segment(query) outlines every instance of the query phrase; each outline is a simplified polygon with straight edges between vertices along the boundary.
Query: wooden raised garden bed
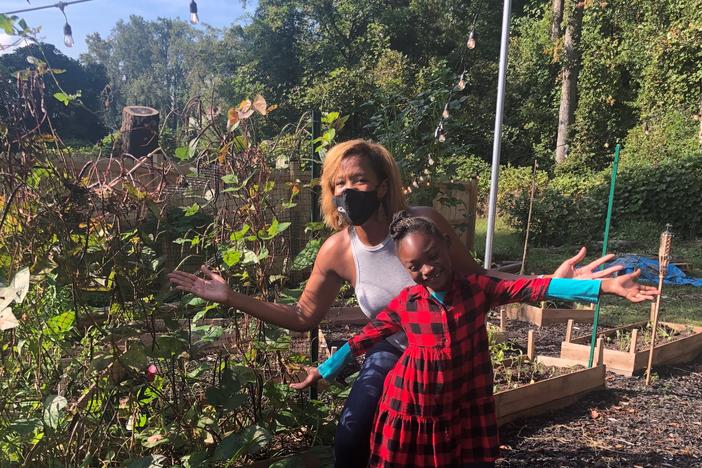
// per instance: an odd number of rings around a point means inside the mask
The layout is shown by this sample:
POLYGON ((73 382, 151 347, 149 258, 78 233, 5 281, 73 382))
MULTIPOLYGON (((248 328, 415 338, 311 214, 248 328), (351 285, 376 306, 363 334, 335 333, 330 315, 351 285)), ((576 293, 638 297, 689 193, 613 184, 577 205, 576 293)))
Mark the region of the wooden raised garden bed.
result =
MULTIPOLYGON (((607 369, 621 375, 630 376, 645 369, 647 365, 650 347, 650 327, 647 329, 647 322, 641 322, 605 331, 597 335, 605 340, 604 355, 603 359, 607 369)), ((666 322, 660 322, 655 348, 653 366, 689 362, 702 353, 702 327, 698 327, 666 322), (661 330, 665 336, 661 339, 661 330)), ((561 359, 570 363, 587 364, 589 356, 590 335, 570 339, 572 329, 572 325, 569 321, 569 329, 566 334, 566 339, 561 346, 561 359)))
POLYGON ((543 414, 570 405, 591 391, 605 388, 605 366, 599 365, 593 368, 579 370, 538 382, 513 389, 497 392, 495 395, 498 426, 521 418, 543 414))
POLYGON ((550 308, 546 307, 546 303, 541 303, 540 307, 527 304, 512 304, 505 307, 505 317, 510 320, 516 320, 528 322, 536 325, 540 327, 548 324, 557 323, 564 323, 571 319, 580 323, 592 323, 594 314, 594 308, 592 304, 582 308, 550 308))
MULTIPOLYGON (((495 392, 495 398, 498 426, 522 418, 543 414, 570 405, 591 391, 605 389, 605 367, 602 363, 602 340, 598 341, 595 366, 587 369, 566 370, 564 365, 558 358, 548 361, 539 358, 535 361, 531 361, 534 355, 533 332, 530 330, 527 354, 524 359, 517 359, 514 365, 524 365, 524 361, 529 365, 550 366, 558 369, 553 377, 511 389, 495 392)), ((500 379, 496 369, 496 383, 500 379)), ((507 363, 507 369, 512 365, 507 363)))

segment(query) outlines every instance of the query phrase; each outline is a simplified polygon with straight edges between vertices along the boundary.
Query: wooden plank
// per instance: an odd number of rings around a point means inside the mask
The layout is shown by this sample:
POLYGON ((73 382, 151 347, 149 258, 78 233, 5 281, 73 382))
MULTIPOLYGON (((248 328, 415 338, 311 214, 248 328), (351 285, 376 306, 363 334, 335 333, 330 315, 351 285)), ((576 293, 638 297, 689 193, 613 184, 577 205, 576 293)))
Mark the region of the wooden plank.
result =
POLYGON ((566 333, 564 342, 571 342, 572 337, 572 333, 574 324, 574 320, 573 319, 569 319, 567 323, 566 333))
POLYGON ((363 325, 367 324, 369 320, 367 316, 363 313, 359 307, 340 307, 336 308, 331 308, 323 320, 323 323, 326 323, 342 325, 363 325))
POLYGON ((630 348, 629 352, 635 355, 637 346, 638 334, 639 329, 637 328, 636 328, 632 330, 631 335, 630 348))
POLYGON ((535 356, 534 335, 534 330, 529 329, 531 330, 528 330, 527 341, 527 357, 529 360, 533 360, 535 356))
POLYGON ((590 391, 605 387, 605 366, 595 367, 556 377, 515 389, 496 393, 495 396, 498 424, 502 424, 521 417, 538 414, 562 407, 572 402, 572 397, 579 397, 590 391))
POLYGON ((525 321, 536 325, 540 327, 548 324, 557 323, 564 323, 573 318, 574 322, 587 323, 592 323, 594 315, 593 309, 563 309, 538 307, 527 304, 516 304, 508 307, 507 312, 507 318, 514 320, 525 321))

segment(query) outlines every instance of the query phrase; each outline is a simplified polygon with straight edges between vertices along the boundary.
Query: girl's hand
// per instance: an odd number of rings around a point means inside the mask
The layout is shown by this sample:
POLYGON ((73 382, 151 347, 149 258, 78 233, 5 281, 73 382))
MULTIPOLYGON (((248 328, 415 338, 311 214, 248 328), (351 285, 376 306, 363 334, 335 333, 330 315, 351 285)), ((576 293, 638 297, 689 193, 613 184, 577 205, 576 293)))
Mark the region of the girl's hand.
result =
POLYGON ((562 264, 558 268, 551 277, 558 278, 587 279, 594 279, 605 278, 617 271, 623 269, 623 265, 617 265, 600 271, 596 269, 601 265, 613 259, 616 256, 612 253, 599 258, 588 264, 578 268, 577 264, 583 260, 586 256, 586 248, 582 247, 578 253, 573 257, 567 260, 562 264))
POLYGON ((641 270, 639 269, 632 273, 619 276, 615 278, 607 279, 602 280, 601 291, 604 294, 608 294, 617 295, 635 303, 641 302, 647 300, 654 300, 655 296, 660 294, 656 287, 637 284, 636 279, 640 276, 641 270))
POLYGON ((317 381, 323 378, 316 367, 305 367, 307 374, 304 380, 298 383, 291 383, 289 386, 294 389, 298 390, 302 390, 307 388, 317 381))
POLYGON ((203 274, 203 279, 193 274, 180 271, 174 271, 168 274, 169 281, 179 290, 188 292, 206 300, 225 304, 229 301, 232 291, 223 277, 215 273, 204 265, 199 269, 203 274))

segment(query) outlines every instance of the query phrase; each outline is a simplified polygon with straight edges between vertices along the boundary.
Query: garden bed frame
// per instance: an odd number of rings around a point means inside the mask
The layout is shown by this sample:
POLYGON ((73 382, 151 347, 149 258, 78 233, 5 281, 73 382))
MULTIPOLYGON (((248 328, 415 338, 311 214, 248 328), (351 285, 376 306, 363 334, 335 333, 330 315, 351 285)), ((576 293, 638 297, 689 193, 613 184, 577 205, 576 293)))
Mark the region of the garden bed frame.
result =
MULTIPOLYGON (((616 335, 618 331, 631 330, 632 334, 630 351, 621 351, 603 348, 604 363, 610 371, 626 376, 631 376, 645 369, 647 365, 650 348, 637 349, 636 342, 641 329, 645 327, 648 322, 640 322, 601 332, 598 336, 602 338, 616 335)), ((680 331, 686 328, 692 328, 695 334, 676 340, 656 345, 654 354, 653 365, 674 364, 689 362, 702 353, 702 327, 688 326, 681 324, 665 322, 660 322, 660 324, 680 331)), ((560 357, 565 362, 573 364, 587 364, 590 350, 590 334, 571 339, 572 331, 572 322, 569 321, 565 340, 562 344, 560 357)))
POLYGON ((527 304, 512 304, 505 307, 505 315, 508 320, 516 320, 528 322, 540 327, 550 324, 557 323, 564 323, 571 319, 580 323, 592 323, 594 315, 594 306, 590 305, 582 308, 549 308, 545 307, 546 303, 542 302, 539 307, 527 304))
POLYGON ((558 376, 513 389, 503 391, 495 393, 495 399, 498 424, 500 426, 518 419, 543 414, 568 406, 592 391, 605 388, 605 365, 600 365, 587 369, 580 370, 567 374, 558 376))

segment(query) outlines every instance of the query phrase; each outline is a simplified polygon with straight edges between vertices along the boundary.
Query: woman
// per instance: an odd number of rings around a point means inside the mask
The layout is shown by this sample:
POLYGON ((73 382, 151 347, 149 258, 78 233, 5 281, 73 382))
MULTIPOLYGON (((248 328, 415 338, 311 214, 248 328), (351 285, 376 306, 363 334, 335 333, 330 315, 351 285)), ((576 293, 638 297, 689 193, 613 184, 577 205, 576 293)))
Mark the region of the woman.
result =
MULTIPOLYGON (((467 274, 485 272, 471 256, 447 221, 437 211, 427 207, 408 207, 403 195, 399 170, 392 156, 383 146, 359 139, 339 143, 329 150, 324 160, 320 184, 322 188, 321 207, 325 223, 337 232, 326 240, 318 253, 311 275, 297 305, 285 305, 266 302, 233 292, 224 279, 203 266, 204 279, 185 272, 172 272, 168 278, 178 289, 243 311, 261 320, 295 331, 306 331, 318 325, 334 301, 344 281, 353 285, 360 307, 369 318, 375 317, 402 289, 414 283, 396 256, 394 245, 389 236, 389 225, 395 213, 405 209, 413 216, 423 216, 433 221, 450 240, 450 254, 456 271, 467 274)), ((341 416, 335 439, 335 454, 336 466, 362 467, 368 463, 371 425, 387 373, 394 367, 406 342, 405 335, 399 332, 368 351, 363 366, 347 400, 341 416)), ((575 265, 585 257, 584 247, 576 256, 563 263, 554 273, 554 277, 594 278, 606 276, 620 268, 593 271, 613 256, 605 256, 579 269, 575 265)), ((492 276, 511 279, 516 276, 487 271, 492 276)))

